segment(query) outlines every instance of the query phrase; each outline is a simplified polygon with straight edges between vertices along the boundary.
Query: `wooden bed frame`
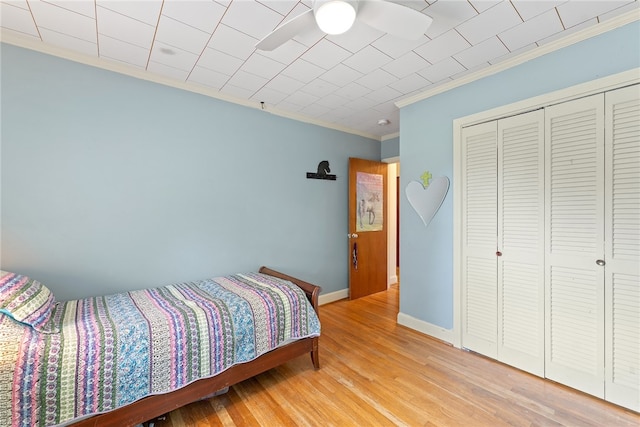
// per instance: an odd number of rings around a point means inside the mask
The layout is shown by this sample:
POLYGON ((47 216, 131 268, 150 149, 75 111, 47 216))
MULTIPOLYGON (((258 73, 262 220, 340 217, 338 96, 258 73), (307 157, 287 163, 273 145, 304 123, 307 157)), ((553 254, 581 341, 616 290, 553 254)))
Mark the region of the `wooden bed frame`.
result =
MULTIPOLYGON (((149 396, 112 411, 87 418, 71 424, 75 427, 100 426, 112 426, 116 427, 133 426, 156 418, 173 410, 191 403, 213 395, 217 391, 221 390, 271 369, 303 354, 310 353, 312 362, 315 369, 319 369, 319 360, 318 337, 301 339, 264 354, 250 362, 235 365, 212 377, 198 380, 184 387, 169 393, 149 396)), ((318 297, 321 290, 320 287, 263 266, 258 272, 291 281, 302 289, 313 306, 314 310, 318 313, 318 297)))

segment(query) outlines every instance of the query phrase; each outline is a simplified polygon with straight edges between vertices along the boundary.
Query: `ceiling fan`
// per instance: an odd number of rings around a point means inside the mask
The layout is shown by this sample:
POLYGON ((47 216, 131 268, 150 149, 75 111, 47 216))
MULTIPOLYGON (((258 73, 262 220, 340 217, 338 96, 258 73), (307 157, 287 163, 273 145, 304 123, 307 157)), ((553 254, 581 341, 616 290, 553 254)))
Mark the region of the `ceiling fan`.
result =
POLYGON ((316 27, 329 35, 342 34, 348 30, 356 19, 376 29, 404 39, 417 39, 423 35, 433 21, 431 17, 411 8, 384 0, 313 0, 313 8, 295 17, 278 27, 255 45, 257 49, 267 51, 273 50, 296 36, 316 27))

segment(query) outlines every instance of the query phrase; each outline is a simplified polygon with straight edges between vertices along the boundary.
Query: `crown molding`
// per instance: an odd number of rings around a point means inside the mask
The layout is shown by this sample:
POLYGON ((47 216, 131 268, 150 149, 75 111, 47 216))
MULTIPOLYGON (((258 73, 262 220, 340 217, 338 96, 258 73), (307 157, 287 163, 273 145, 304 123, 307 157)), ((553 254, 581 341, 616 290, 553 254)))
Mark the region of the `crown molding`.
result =
POLYGON ((385 135, 381 137, 380 136, 380 141, 383 142, 391 139, 396 138, 400 136, 400 134, 399 132, 395 132, 395 133, 385 135))
POLYGON ((309 117, 303 115, 265 106, 257 101, 252 101, 225 94, 212 88, 181 81, 151 73, 143 69, 121 63, 106 60, 101 58, 83 54, 59 47, 46 44, 34 37, 22 36, 15 32, 2 29, 0 33, 0 42, 31 50, 83 64, 155 83, 207 96, 212 98, 259 110, 281 117, 322 127, 375 140, 380 142, 381 138, 375 135, 309 117))
POLYGON ((576 32, 515 56, 505 61, 484 68, 476 72, 465 75, 457 79, 445 83, 421 93, 396 102, 395 104, 398 108, 402 108, 412 104, 467 84, 503 71, 544 55, 590 38, 618 28, 633 22, 640 20, 640 9, 636 9, 576 32))

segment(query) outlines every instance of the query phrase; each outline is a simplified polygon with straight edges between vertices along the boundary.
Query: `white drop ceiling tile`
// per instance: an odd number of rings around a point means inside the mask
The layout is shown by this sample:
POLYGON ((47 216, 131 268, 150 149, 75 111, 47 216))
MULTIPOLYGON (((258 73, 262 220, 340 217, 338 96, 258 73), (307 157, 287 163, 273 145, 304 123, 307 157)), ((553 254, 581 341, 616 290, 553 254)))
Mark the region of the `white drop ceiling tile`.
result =
POLYGON ((473 69, 478 66, 487 63, 497 57, 510 53, 501 41, 496 37, 492 37, 454 56, 455 59, 468 69, 473 69))
POLYGON ((200 55, 209 41, 210 34, 180 22, 163 14, 160 19, 156 32, 155 40, 160 41, 167 44, 195 54, 200 55))
POLYGON ((432 83, 417 73, 413 73, 389 85, 389 86, 403 94, 407 94, 412 92, 416 90, 416 88, 420 89, 428 86, 432 83))
POLYGON ((569 28, 594 18, 613 9, 624 6, 632 0, 596 0, 592 1, 569 1, 557 7, 558 12, 565 28, 569 28))
POLYGON ((375 123, 377 126, 377 121, 379 118, 379 113, 372 109, 366 109, 363 111, 358 111, 350 116, 340 119, 339 118, 336 122, 344 125, 350 127, 361 127, 365 125, 369 125, 373 126, 375 123))
POLYGON ((227 9, 220 4, 213 1, 191 0, 165 0, 162 10, 162 14, 176 20, 205 32, 212 33, 227 9))
POLYGON ((365 96, 364 98, 374 101, 375 105, 384 103, 395 99, 402 96, 402 93, 394 89, 389 86, 385 86, 370 93, 365 96))
POLYGON ((342 106, 346 104, 349 100, 344 97, 334 93, 331 94, 323 97, 316 101, 317 104, 322 105, 331 109, 334 109, 342 106))
POLYGON ((287 65, 292 63, 304 53, 308 48, 308 47, 294 40, 289 40, 284 44, 277 48, 272 51, 260 51, 260 54, 267 57, 275 60, 283 64, 287 65))
POLYGON ((410 52, 382 67, 386 71, 401 79, 422 69, 430 65, 432 65, 423 58, 414 52, 410 52))
MULTIPOLYGON (((374 110, 390 120, 393 117, 399 117, 399 108, 395 106, 396 105, 393 102, 387 103, 377 105, 374 110)), ((397 119, 395 123, 398 123, 397 119)))
POLYGON ((341 88, 339 92, 338 92, 340 96, 349 99, 353 99, 364 96, 373 90, 360 84, 355 82, 353 82, 341 88))
MULTIPOLYGON (((382 141, 387 135, 391 138, 397 137, 399 133, 399 125, 398 127, 399 120, 390 120, 390 124, 386 126, 381 126, 377 125, 377 121, 372 124, 368 122, 365 127, 364 123, 360 129, 364 132, 368 134, 373 135, 382 141)), ((383 118, 381 115, 379 118, 383 118)))
POLYGON ((430 63, 434 64, 461 51, 471 46, 456 30, 451 30, 415 49, 414 52, 426 59, 430 63))
POLYGON ((199 56, 197 55, 156 40, 153 45, 150 57, 150 60, 160 64, 188 72, 190 72, 194 66, 199 56))
POLYGON ((505 1, 494 6, 481 13, 475 17, 459 25, 456 29, 463 37, 473 45, 477 44, 521 23, 521 19, 512 5, 510 1, 505 1))
POLYGON ((281 14, 254 0, 245 0, 241 1, 233 1, 228 8, 221 22, 255 38, 260 39, 265 36, 277 26, 282 21, 283 17, 281 14))
POLYGON ((246 60, 255 50, 255 45, 258 40, 239 31, 225 25, 219 25, 209 42, 208 46, 212 48, 226 53, 239 59, 246 60))
POLYGON ((78 38, 44 28, 40 28, 41 37, 43 42, 81 53, 86 55, 97 56, 98 53, 97 44, 80 38, 78 38))
MULTIPOLYGON (((301 33, 294 37, 295 41, 307 47, 307 48, 313 46, 326 35, 315 25, 308 28, 301 33)), ((307 4, 304 2, 300 2, 294 7, 292 11, 288 13, 281 23, 285 23, 308 11, 311 7, 311 3, 307 4)), ((263 36, 263 37, 267 35, 267 31, 263 36)))
POLYGON ((525 20, 527 20, 553 9, 557 6, 561 4, 566 2, 568 0, 539 0, 535 1, 529 0, 512 0, 512 4, 516 9, 521 17, 525 20))
POLYGON ((473 6, 476 10, 481 13, 502 2, 505 0, 468 0, 473 6))
POLYGON ((505 44, 510 51, 514 51, 548 37, 559 32, 563 31, 562 24, 554 8, 518 25, 498 35, 501 41, 505 44))
POLYGON ((439 0, 428 7, 424 12, 429 16, 433 18, 433 22, 425 33, 429 38, 433 39, 449 31, 464 22, 478 15, 476 11, 469 2, 456 0, 439 0))
POLYGON ((215 2, 222 5, 226 7, 228 7, 232 1, 233 0, 215 0, 215 2))
POLYGON ((100 56, 105 57, 133 65, 137 67, 145 68, 149 57, 149 50, 108 36, 103 34, 99 34, 98 39, 100 56))
POLYGON ((244 71, 239 69, 229 80, 227 84, 239 87, 245 88, 253 93, 263 87, 269 80, 260 76, 255 75, 244 71))
POLYGON ((351 56, 350 52, 327 40, 323 39, 302 55, 301 58, 326 70, 330 69, 351 56))
POLYGON ((109 57, 104 55, 100 55, 100 58, 105 61, 106 61, 123 65, 129 68, 135 68, 140 70, 141 71, 146 71, 146 63, 144 66, 140 66, 130 63, 131 62, 122 61, 118 59, 109 57))
POLYGON ((609 12, 604 13, 598 16, 599 22, 603 22, 609 19, 611 19, 624 13, 630 12, 635 10, 636 11, 640 10, 640 1, 634 1, 623 6, 612 10, 609 12))
MULTIPOLYGON (((27 1, 25 0, 3 0, 2 3, 23 9, 29 11, 29 7, 27 1)), ((0 19, 1 21, 1 16, 0 19)))
POLYGON ((333 83, 339 86, 344 86, 360 78, 363 74, 353 69, 342 64, 338 64, 338 65, 321 75, 320 79, 333 83))
POLYGON ((572 34, 579 32, 584 29, 598 24, 598 18, 592 18, 592 19, 581 23, 565 30, 560 33, 555 34, 542 40, 538 41, 538 45, 541 46, 546 44, 566 37, 572 34))
POLYGON ((299 112, 305 115, 307 115, 311 117, 317 117, 322 116, 322 115, 327 113, 330 109, 331 108, 314 103, 316 104, 311 104, 299 110, 299 112))
POLYGON ((0 26, 4 28, 39 38, 39 35, 31 14, 28 10, 10 4, 4 3, 0 3, 0 26))
POLYGON ((290 13, 299 2, 296 0, 259 0, 257 1, 267 7, 276 11, 282 15, 285 16, 290 13))
POLYGON ((249 99, 254 93, 254 91, 244 88, 236 86, 230 84, 226 84, 220 91, 220 92, 242 99, 249 99))
POLYGON ((368 46, 343 61, 344 64, 364 74, 368 73, 383 66, 391 61, 393 59, 372 46, 368 46))
POLYGON ((364 97, 352 100, 348 102, 343 106, 357 111, 368 110, 378 104, 374 100, 364 97))
POLYGON ((33 0, 29 3, 35 20, 38 26, 61 34, 66 34, 69 36, 91 42, 95 44, 97 40, 96 33, 96 19, 88 17, 39 0, 37 1, 33 0))
POLYGON ((219 90, 226 84, 230 77, 230 76, 221 73, 198 65, 197 64, 189 75, 187 81, 209 87, 219 90))
POLYGON ((451 57, 449 57, 418 72, 418 74, 433 83, 437 83, 449 77, 449 76, 458 74, 466 70, 460 63, 451 57))
POLYGON ((261 55, 259 53, 255 53, 249 57, 242 66, 241 69, 247 72, 264 78, 270 80, 283 70, 286 66, 283 64, 274 60, 261 55))
POLYGON ((326 70, 303 59, 298 59, 283 70, 282 75, 288 76, 297 80, 304 83, 308 83, 312 81, 316 78, 323 74, 326 70))
POLYGON ((217 72, 225 75, 230 76, 236 72, 241 67, 244 62, 243 60, 236 58, 226 53, 207 47, 197 61, 197 65, 217 72))
POLYGON ((4 34, 11 35, 11 34, 15 36, 20 38, 27 39, 35 41, 42 42, 42 41, 39 35, 33 35, 22 32, 17 31, 7 28, 2 27, 2 33, 4 34))
POLYGON ((365 75, 356 82, 363 86, 372 90, 376 90, 384 86, 387 86, 398 80, 396 77, 385 71, 381 69, 379 69, 365 75))
MULTIPOLYGON (((490 62, 484 62, 474 67, 462 72, 451 77, 453 80, 461 78, 477 72, 490 66, 490 62)), ((445 80, 441 81, 443 82, 438 82, 438 85, 442 84, 445 80)))
POLYGON ((416 40, 407 40, 388 34, 387 33, 372 43, 372 46, 394 59, 399 57, 411 51, 429 41, 430 39, 424 35, 416 40))
POLYGON ((132 18, 154 26, 157 24, 162 6, 163 0, 126 1, 106 0, 96 0, 96 5, 119 13, 132 18))
POLYGON ((320 30, 317 26, 314 26, 297 35, 293 40, 298 42, 304 45, 308 48, 310 48, 314 46, 326 36, 326 34, 320 30))
POLYGON ((282 102, 278 103, 276 107, 279 109, 290 112, 297 112, 303 107, 299 105, 283 100, 282 102))
POLYGON ((304 83, 283 74, 280 74, 274 78, 269 81, 266 86, 272 89, 289 95, 289 94, 293 93, 303 87, 304 83))
POLYGON ((337 85, 328 82, 321 79, 317 79, 304 86, 299 90, 321 98, 330 94, 340 89, 337 85))
POLYGON ((328 121, 333 122, 337 120, 347 118, 353 115, 356 112, 352 109, 343 106, 336 108, 332 109, 322 116, 322 118, 328 121))
POLYGON ((155 33, 155 26, 150 25, 143 22, 99 6, 97 7, 98 27, 98 32, 107 36, 124 41, 130 44, 136 45, 140 47, 148 49, 151 47, 155 33))
POLYGON ((95 18, 95 5, 93 1, 64 0, 46 0, 47 2, 57 6, 68 10, 91 18, 95 18))
POLYGON ((345 33, 338 35, 328 35, 327 39, 337 44, 353 53, 358 52, 385 34, 384 33, 356 20, 351 29, 345 33))
POLYGON ((510 52, 502 56, 497 57, 489 61, 490 64, 497 64, 501 62, 524 53, 528 51, 532 50, 538 47, 537 43, 531 43, 531 44, 521 47, 518 49, 510 52))
MULTIPOLYGON (((415 10, 420 11, 424 10, 428 5, 430 3, 425 0, 394 0, 394 3, 396 3, 407 7, 415 10)), ((431 0, 432 3, 436 0, 431 0)))
POLYGON ((302 107, 315 102, 319 99, 319 97, 309 94, 303 92, 297 91, 292 94, 286 98, 286 102, 299 105, 302 107))
POLYGON ((253 99, 259 102, 265 102, 265 109, 269 110, 270 107, 278 104, 284 100, 288 95, 284 93, 280 92, 268 87, 264 87, 254 94, 251 99, 253 99))

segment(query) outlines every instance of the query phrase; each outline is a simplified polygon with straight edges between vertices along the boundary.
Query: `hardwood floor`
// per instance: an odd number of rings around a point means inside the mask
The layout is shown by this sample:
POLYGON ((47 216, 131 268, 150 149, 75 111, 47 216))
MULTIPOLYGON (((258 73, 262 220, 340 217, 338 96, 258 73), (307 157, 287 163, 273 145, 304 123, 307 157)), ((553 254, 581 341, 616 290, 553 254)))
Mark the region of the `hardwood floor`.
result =
POLYGON ((320 341, 320 370, 314 371, 309 357, 302 357, 230 388, 226 394, 198 402, 172 412, 162 421, 155 422, 156 427, 203 426, 455 426, 640 426, 640 415, 571 389, 531 375, 475 354, 463 351, 396 324, 398 308, 398 289, 394 286, 391 290, 353 301, 342 300, 320 307, 322 334, 320 341))

